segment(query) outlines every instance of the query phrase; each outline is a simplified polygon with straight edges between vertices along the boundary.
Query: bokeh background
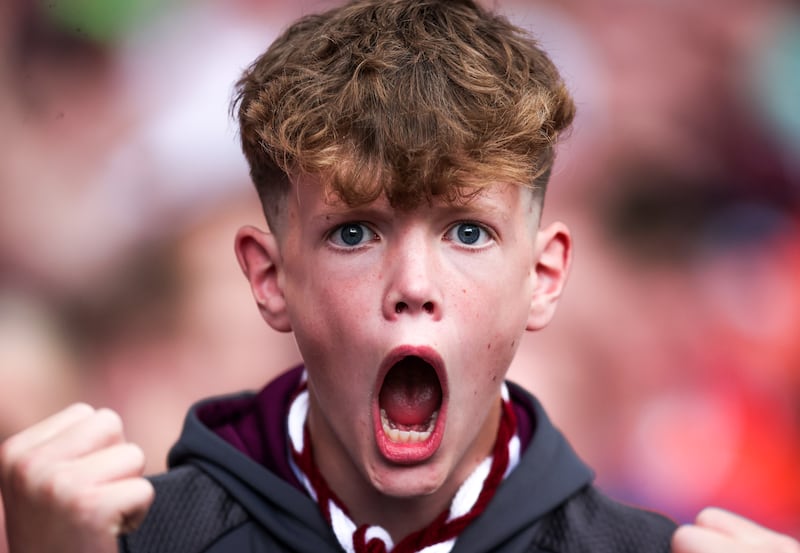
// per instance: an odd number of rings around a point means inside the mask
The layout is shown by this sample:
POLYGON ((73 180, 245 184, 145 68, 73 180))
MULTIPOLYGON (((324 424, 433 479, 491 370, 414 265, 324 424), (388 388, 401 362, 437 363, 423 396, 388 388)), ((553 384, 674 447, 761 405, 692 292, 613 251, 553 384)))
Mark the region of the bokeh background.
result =
MULTIPOLYGON (((539 396, 581 455, 597 470, 599 484, 614 496, 687 521, 708 503, 730 508, 800 538, 800 6, 787 0, 484 0, 517 23, 532 30, 561 67, 580 109, 573 132, 562 145, 544 216, 568 222, 575 236, 574 272, 554 324, 524 342, 510 375, 539 396)), ((261 321, 233 255, 233 236, 238 225, 263 223, 228 110, 233 84, 241 71, 293 18, 332 5, 320 0, 4 0, 0 10, 0 440, 77 399, 115 408, 126 420, 128 436, 146 449, 149 473, 160 471, 189 404, 203 396, 256 387, 300 359, 290 336, 275 333, 261 321)))

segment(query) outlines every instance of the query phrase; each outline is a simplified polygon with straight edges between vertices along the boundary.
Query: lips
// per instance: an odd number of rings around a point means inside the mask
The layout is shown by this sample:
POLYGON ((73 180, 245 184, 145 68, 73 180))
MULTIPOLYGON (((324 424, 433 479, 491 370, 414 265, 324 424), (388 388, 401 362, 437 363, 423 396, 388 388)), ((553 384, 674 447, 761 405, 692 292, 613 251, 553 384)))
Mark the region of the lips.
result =
POLYGON ((447 400, 445 374, 440 356, 430 348, 402 347, 393 351, 383 363, 373 413, 376 441, 381 454, 389 461, 402 464, 411 464, 425 461, 437 451, 443 437, 447 400))

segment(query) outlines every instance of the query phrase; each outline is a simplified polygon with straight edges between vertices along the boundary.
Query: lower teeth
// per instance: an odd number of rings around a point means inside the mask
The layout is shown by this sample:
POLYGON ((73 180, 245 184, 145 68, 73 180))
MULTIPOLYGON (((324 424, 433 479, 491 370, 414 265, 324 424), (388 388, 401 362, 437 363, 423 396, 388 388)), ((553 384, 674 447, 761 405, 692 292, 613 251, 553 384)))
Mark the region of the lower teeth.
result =
POLYGON ((389 419, 384 409, 381 409, 380 412, 383 431, 388 436, 391 441, 399 443, 419 443, 428 440, 432 434, 438 415, 438 411, 433 414, 429 419, 423 430, 404 430, 397 428, 389 419))

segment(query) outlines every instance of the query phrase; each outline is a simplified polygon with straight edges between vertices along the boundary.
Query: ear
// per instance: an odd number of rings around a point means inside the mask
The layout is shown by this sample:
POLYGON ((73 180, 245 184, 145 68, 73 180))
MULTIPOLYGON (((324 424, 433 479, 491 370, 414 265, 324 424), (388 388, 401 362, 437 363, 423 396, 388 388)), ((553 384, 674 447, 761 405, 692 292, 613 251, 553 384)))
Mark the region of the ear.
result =
POLYGON ((261 231, 253 226, 246 226, 239 229, 235 239, 235 251, 240 266, 250 284, 253 295, 263 318, 274 329, 281 332, 288 332, 292 330, 288 314, 280 276, 281 266, 281 258, 277 240, 274 234, 261 231))
POLYGON ((565 285, 571 264, 572 248, 572 239, 568 228, 561 223, 553 223, 538 231, 536 241, 536 252, 534 272, 535 279, 529 314, 526 329, 530 331, 540 330, 546 326, 553 318, 558 301, 565 285))

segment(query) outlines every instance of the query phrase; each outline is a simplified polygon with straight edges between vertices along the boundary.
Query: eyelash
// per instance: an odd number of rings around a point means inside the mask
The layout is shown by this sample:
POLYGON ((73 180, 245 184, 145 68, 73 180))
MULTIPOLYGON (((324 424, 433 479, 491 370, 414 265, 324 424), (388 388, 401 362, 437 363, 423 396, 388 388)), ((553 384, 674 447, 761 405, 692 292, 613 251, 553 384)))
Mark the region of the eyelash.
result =
MULTIPOLYGON (((355 250, 381 238, 366 222, 353 221, 340 224, 332 229, 326 236, 326 240, 336 248, 343 250, 355 250), (358 241, 354 243, 347 243, 343 233, 347 228, 356 229, 361 233, 353 236, 358 241)), ((495 239, 495 235, 487 226, 474 221, 466 220, 453 223, 445 232, 444 238, 463 248, 470 249, 479 249, 495 239), (461 240, 465 237, 458 237, 457 232, 462 226, 470 226, 478 229, 481 233, 474 242, 468 242, 461 240)))
POLYGON ((378 236, 376 232, 371 229, 368 225, 362 222, 354 221, 341 224, 333 228, 327 235, 327 241, 337 248, 344 250, 353 250, 363 246, 367 243, 377 240, 378 236), (352 244, 346 243, 342 234, 347 227, 360 229, 361 233, 358 237, 358 243, 352 244))
POLYGON ((466 220, 457 222, 450 226, 446 232, 445 235, 448 239, 457 244, 458 246, 470 249, 479 249, 495 239, 494 233, 486 226, 475 221, 466 220), (463 226, 469 226, 477 228, 482 234, 472 243, 464 242, 451 235, 458 232, 458 229, 463 226), (481 243, 476 245, 479 240, 481 243))

